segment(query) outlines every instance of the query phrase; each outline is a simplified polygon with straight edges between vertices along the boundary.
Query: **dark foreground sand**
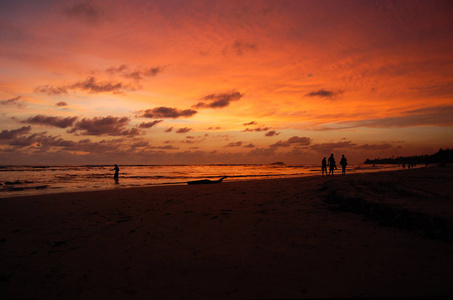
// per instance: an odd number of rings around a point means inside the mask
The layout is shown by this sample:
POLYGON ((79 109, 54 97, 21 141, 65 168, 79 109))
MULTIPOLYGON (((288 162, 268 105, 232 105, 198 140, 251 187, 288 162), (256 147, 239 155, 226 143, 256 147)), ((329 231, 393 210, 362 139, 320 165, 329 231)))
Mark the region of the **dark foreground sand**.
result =
POLYGON ((0 299, 80 299, 275 298, 443 296, 453 295, 453 244, 451 240, 453 189, 453 167, 433 168, 374 174, 235 182, 212 185, 158 187, 0 199, 0 299))

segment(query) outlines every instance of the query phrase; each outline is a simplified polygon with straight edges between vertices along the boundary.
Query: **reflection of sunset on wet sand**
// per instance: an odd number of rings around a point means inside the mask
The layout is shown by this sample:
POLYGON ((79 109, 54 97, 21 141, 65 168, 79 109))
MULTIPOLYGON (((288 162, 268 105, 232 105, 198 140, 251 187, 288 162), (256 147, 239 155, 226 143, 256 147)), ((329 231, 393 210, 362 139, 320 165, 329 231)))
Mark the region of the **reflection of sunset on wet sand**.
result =
POLYGON ((321 157, 335 153, 339 158, 344 152, 351 163, 359 163, 369 158, 432 153, 452 145, 452 55, 453 51, 452 24, 452 4, 448 1, 136 1, 1 1, 0 10, 0 164, 138 164, 213 163, 268 163, 279 161, 295 164, 320 163, 321 157))

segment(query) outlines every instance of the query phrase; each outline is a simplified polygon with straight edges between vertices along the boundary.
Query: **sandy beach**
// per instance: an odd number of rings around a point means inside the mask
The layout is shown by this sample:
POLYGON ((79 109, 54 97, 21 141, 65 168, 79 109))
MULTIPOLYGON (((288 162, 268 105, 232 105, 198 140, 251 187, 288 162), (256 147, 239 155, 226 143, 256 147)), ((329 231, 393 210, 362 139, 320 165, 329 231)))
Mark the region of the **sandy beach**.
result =
POLYGON ((120 299, 315 298, 445 296, 453 295, 453 244, 451 239, 453 214, 453 167, 433 167, 399 171, 328 177, 312 177, 231 182, 209 185, 136 188, 80 193, 58 194, 0 199, 0 299, 120 299))

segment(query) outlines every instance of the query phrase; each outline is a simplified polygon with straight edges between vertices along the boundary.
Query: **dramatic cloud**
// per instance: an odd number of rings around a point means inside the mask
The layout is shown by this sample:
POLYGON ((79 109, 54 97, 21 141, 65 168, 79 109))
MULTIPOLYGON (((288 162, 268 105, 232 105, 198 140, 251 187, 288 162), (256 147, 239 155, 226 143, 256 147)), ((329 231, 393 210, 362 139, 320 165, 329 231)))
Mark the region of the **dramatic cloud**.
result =
POLYGON ((162 120, 156 120, 152 122, 144 122, 139 125, 139 128, 147 129, 152 127, 164 121, 162 120))
POLYGON ((123 77, 125 78, 132 79, 138 81, 142 80, 145 77, 153 77, 162 72, 163 71, 163 67, 142 68, 138 69, 132 69, 128 66, 126 65, 122 65, 118 67, 112 67, 107 69, 106 72, 110 74, 118 74, 123 77))
POLYGON ((281 132, 277 132, 273 130, 268 132, 265 134, 266 137, 270 137, 279 135, 280 133, 281 132))
POLYGON ((302 137, 294 136, 285 141, 279 141, 276 143, 269 146, 273 148, 277 147, 281 147, 300 146, 308 146, 311 144, 312 140, 311 138, 307 137, 302 137))
POLYGON ((186 133, 192 130, 192 128, 184 127, 185 128, 181 128, 177 129, 176 133, 186 133))
POLYGON ((72 133, 79 133, 79 131, 81 135, 87 135, 100 136, 104 135, 117 136, 135 136, 141 134, 137 128, 128 129, 124 128, 129 124, 130 119, 126 117, 119 118, 111 116, 105 117, 96 117, 91 119, 85 118, 75 123, 73 128, 67 132, 72 133))
POLYGON ((0 100, 0 105, 13 105, 18 107, 21 108, 25 107, 25 104, 20 100, 21 98, 21 96, 19 96, 17 97, 5 100, 0 100))
POLYGON ((243 146, 245 148, 255 148, 255 147, 251 142, 250 144, 243 146))
POLYGON ((71 17, 83 20, 90 23, 96 23, 102 14, 102 10, 99 9, 95 7, 88 1, 79 3, 65 9, 64 13, 70 17, 71 17))
POLYGON ((77 119, 77 117, 66 117, 66 118, 50 116, 38 115, 34 116, 36 117, 31 117, 21 123, 36 124, 48 126, 52 126, 60 128, 66 128, 72 126, 73 124, 77 119))
POLYGON ((252 121, 248 123, 243 123, 244 126, 250 126, 259 124, 255 121, 252 121))
POLYGON ((184 110, 180 110, 176 108, 166 107, 155 107, 157 108, 150 109, 143 111, 139 112, 143 114, 136 117, 153 118, 163 118, 163 119, 167 118, 176 119, 181 117, 186 118, 190 117, 196 114, 197 112, 196 110, 188 109, 184 110))
POLYGON ((323 90, 325 89, 322 89, 317 91, 311 92, 305 95, 305 96, 312 97, 330 98, 332 98, 343 93, 343 91, 336 91, 338 92, 323 90))
POLYGON ((68 105, 66 102, 61 101, 61 102, 56 103, 55 105, 59 107, 64 107, 68 105))
POLYGON ((31 128, 32 127, 28 126, 26 127, 22 127, 18 129, 12 130, 2 130, 0 133, 0 140, 10 139, 14 139, 21 135, 22 135, 26 134, 30 132, 31 128))
POLYGON ((228 93, 214 94, 210 94, 202 98, 203 102, 199 102, 199 103, 193 106, 193 107, 198 108, 221 108, 229 106, 230 102, 235 101, 237 101, 243 97, 244 95, 239 92, 238 92, 233 91, 228 93))
POLYGON ((91 76, 85 80, 77 82, 73 84, 57 86, 48 85, 40 86, 35 89, 35 92, 42 93, 50 95, 54 95, 67 94, 71 90, 79 90, 93 94, 109 92, 116 94, 122 93, 126 91, 135 90, 131 85, 119 82, 109 81, 105 81, 99 82, 95 77, 91 76))

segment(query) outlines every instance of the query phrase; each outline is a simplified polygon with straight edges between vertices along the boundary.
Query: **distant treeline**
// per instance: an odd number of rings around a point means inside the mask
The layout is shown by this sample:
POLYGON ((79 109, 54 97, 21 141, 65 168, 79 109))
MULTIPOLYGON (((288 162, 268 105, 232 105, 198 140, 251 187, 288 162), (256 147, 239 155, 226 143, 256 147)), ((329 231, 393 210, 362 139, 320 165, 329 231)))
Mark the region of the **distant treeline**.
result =
POLYGON ((441 148, 437 153, 429 155, 425 154, 426 155, 421 155, 406 157, 386 158, 382 158, 384 159, 379 158, 371 160, 366 158, 365 164, 433 164, 437 164, 453 163, 453 150, 448 149, 444 150, 441 148))

